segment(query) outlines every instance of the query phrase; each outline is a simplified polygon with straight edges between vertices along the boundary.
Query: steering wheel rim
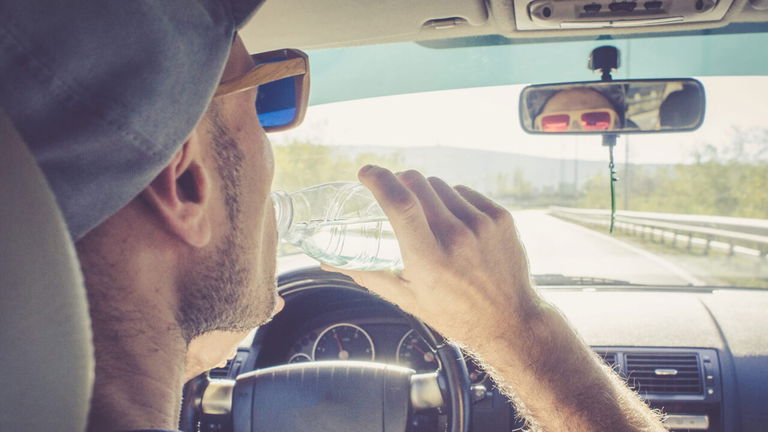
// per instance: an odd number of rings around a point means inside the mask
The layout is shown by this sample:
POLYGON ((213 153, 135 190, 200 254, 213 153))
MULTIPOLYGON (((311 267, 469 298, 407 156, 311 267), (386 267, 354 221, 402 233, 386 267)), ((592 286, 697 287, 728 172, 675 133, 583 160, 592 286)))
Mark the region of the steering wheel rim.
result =
POLYGON ((414 331, 422 337, 439 358, 442 371, 439 376, 446 380, 446 390, 443 394, 453 392, 448 398, 444 398, 449 412, 449 419, 448 432, 468 432, 470 427, 471 399, 469 388, 471 384, 463 353, 455 346, 448 343, 446 339, 433 330, 419 319, 407 313, 400 311, 410 322, 414 331))
MULTIPOLYGON (((418 335, 422 337, 427 344, 435 353, 439 360, 440 367, 437 372, 437 381, 443 401, 442 411, 447 417, 446 432, 468 432, 470 424, 470 411, 471 401, 469 376, 462 352, 456 347, 450 344, 441 336, 418 319, 394 307, 404 316, 418 335)), ((370 294, 368 290, 358 285, 347 276, 337 273, 326 272, 316 267, 311 267, 292 271, 279 276, 278 284, 281 295, 288 297, 301 291, 326 287, 340 288, 370 294)), ((199 412, 204 416, 203 410, 205 389, 200 393, 199 386, 197 394, 201 396, 196 398, 199 412)), ((409 418, 413 415, 413 411, 409 411, 409 418)), ((233 403, 233 411, 237 404, 233 403)))
MULTIPOLYGON (((446 339, 417 318, 403 311, 397 305, 392 305, 410 324, 414 330, 436 354, 440 361, 439 377, 449 420, 447 432, 469 432, 471 421, 470 417, 472 400, 470 390, 471 383, 463 354, 460 349, 446 341, 446 339)), ((317 266, 298 269, 279 275, 277 284, 281 295, 290 295, 300 291, 327 286, 335 288, 341 288, 373 295, 370 291, 354 282, 351 278, 340 273, 324 271, 317 266)))

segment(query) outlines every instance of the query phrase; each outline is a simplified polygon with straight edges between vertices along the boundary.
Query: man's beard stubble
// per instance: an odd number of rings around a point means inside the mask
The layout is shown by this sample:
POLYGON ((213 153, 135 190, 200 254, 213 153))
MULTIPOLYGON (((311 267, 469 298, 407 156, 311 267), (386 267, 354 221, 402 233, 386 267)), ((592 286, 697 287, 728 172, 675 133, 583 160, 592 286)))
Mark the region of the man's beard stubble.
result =
POLYGON ((182 281, 177 319, 187 343, 199 335, 215 330, 237 332, 250 330, 270 319, 275 306, 274 280, 253 280, 255 276, 264 274, 252 267, 247 258, 244 229, 257 229, 253 227, 243 227, 241 209, 243 162, 244 157, 234 140, 228 135, 220 117, 214 113, 212 117, 212 136, 217 162, 217 169, 221 178, 229 228, 214 251, 201 259, 186 278, 182 281))

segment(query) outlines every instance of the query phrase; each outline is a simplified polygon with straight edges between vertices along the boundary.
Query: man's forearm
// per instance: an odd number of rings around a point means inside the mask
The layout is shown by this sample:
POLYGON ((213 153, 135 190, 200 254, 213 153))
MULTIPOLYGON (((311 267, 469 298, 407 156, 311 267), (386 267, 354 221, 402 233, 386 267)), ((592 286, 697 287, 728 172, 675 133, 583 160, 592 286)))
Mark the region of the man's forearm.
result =
POLYGON ((548 432, 575 431, 647 432, 664 430, 657 416, 616 377, 604 367, 556 309, 542 300, 530 285, 527 259, 512 216, 507 210, 481 194, 464 186, 452 187, 438 178, 425 179, 419 172, 409 171, 396 175, 381 167, 365 166, 359 173, 360 182, 370 188, 395 230, 403 257, 404 268, 400 273, 338 270, 410 313, 422 319, 446 337, 465 343, 493 368, 499 384, 520 401, 531 423, 548 432))
POLYGON ((477 353, 489 368, 497 383, 515 402, 521 415, 529 422, 533 430, 552 431, 665 431, 658 416, 607 367, 599 359, 581 340, 557 309, 543 301, 522 320, 512 320, 524 323, 522 328, 508 327, 494 338, 476 347, 477 353))

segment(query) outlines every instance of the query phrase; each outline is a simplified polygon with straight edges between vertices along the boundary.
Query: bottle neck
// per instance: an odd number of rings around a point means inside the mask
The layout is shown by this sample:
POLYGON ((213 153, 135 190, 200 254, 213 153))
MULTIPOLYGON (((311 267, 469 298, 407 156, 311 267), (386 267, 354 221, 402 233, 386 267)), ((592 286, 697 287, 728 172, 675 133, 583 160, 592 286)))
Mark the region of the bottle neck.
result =
POLYGON ((274 191, 271 195, 274 206, 277 232, 280 239, 286 239, 287 235, 292 227, 294 215, 293 201, 290 195, 283 191, 274 191))

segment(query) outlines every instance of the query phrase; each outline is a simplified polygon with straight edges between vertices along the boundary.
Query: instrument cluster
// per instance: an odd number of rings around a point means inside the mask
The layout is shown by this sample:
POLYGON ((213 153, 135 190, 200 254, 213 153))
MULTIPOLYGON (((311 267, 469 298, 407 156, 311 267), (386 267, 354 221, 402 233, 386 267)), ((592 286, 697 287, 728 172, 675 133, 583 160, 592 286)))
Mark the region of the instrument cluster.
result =
MULTIPOLYGON (((285 362, 291 363, 334 360, 371 361, 394 364, 410 368, 420 373, 440 370, 440 361, 424 339, 407 325, 390 323, 336 322, 308 331, 292 344, 285 362)), ((471 358, 466 357, 467 365, 473 385, 487 380, 487 375, 471 358)))

